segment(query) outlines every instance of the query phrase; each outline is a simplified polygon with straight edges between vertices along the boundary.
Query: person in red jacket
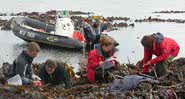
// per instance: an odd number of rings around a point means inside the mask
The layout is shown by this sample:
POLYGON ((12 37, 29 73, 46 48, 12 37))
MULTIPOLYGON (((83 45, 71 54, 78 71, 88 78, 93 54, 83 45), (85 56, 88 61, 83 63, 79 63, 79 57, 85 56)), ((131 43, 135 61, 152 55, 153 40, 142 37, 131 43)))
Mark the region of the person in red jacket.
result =
POLYGON ((89 81, 93 83, 96 82, 103 82, 103 75, 106 76, 102 73, 107 73, 107 71, 110 71, 111 67, 115 66, 114 62, 113 64, 113 61, 111 65, 110 61, 105 61, 108 60, 112 55, 113 57, 114 52, 117 50, 114 45, 114 40, 111 38, 107 36, 102 36, 100 39, 100 43, 98 47, 97 45, 94 49, 90 51, 88 57, 87 72, 87 76, 89 81), (100 68, 103 67, 103 69, 97 69, 100 68))
POLYGON ((143 62, 142 71, 142 72, 146 74, 149 73, 154 74, 155 70, 157 75, 158 76, 162 76, 168 73, 169 73, 168 67, 170 62, 175 57, 178 55, 180 48, 176 41, 170 38, 162 36, 164 35, 158 32, 151 35, 147 35, 142 38, 141 43, 143 45, 144 49, 144 57, 142 61, 143 62), (156 58, 152 59, 152 56, 153 54, 156 55, 156 58), (152 67, 153 69, 153 71, 151 73, 152 67), (154 65, 156 67, 153 67, 154 65))

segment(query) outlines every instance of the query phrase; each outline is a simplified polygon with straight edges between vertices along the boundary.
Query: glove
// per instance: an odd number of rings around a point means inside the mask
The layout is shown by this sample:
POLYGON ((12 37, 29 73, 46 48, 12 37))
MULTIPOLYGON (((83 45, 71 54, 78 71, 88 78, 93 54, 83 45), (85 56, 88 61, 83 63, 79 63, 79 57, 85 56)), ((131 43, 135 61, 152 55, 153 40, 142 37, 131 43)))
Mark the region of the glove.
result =
POLYGON ((115 65, 115 63, 117 60, 115 56, 111 56, 111 57, 105 60, 106 61, 107 61, 111 62, 114 67, 115 65))
POLYGON ((110 57, 105 61, 117 61, 117 57, 116 56, 112 56, 110 57))
POLYGON ((32 80, 37 81, 42 79, 36 75, 33 74, 32 76, 32 80))
POLYGON ((151 67, 151 64, 149 60, 147 63, 143 65, 143 67, 147 66, 151 67))
POLYGON ((42 86, 42 82, 40 81, 34 81, 32 82, 33 86, 42 86))

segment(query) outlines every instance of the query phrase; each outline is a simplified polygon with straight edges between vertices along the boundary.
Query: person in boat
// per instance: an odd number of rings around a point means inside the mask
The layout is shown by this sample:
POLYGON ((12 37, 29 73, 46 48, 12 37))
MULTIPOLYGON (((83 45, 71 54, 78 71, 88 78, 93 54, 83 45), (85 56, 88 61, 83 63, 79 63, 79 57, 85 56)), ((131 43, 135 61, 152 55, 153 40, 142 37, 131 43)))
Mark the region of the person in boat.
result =
POLYGON ((173 58, 177 56, 179 52, 180 48, 177 42, 174 40, 170 38, 162 36, 164 35, 158 32, 151 35, 146 35, 142 38, 141 43, 143 45, 144 49, 144 57, 142 61, 143 65, 142 66, 142 72, 146 74, 154 75, 155 73, 155 76, 162 76, 169 73, 168 67, 173 58), (152 59, 152 55, 156 55, 156 58, 152 59))
POLYGON ((39 45, 35 42, 32 42, 28 44, 28 46, 27 50, 23 50, 21 54, 14 60, 12 66, 10 68, 9 77, 13 77, 17 75, 18 74, 20 75, 22 82, 23 85, 36 84, 37 82, 37 84, 41 82, 37 81, 41 79, 37 76, 33 74, 32 69, 32 64, 33 60, 37 55, 40 51, 40 49, 39 45))
POLYGON ((105 20, 102 24, 100 29, 101 33, 108 31, 110 31, 111 27, 112 29, 111 24, 106 21, 105 20))
POLYGON ((101 23, 100 25, 100 21, 96 20, 94 21, 93 21, 92 25, 94 32, 95 30, 96 35, 100 34, 101 33, 100 29, 101 23))
POLYGON ((93 22, 93 27, 96 34, 96 36, 97 36, 103 33, 103 32, 107 32, 105 31, 110 30, 111 26, 112 25, 105 20, 95 20, 97 21, 93 22))
POLYGON ((100 41, 100 42, 99 46, 96 46, 93 50, 89 52, 88 58, 87 71, 87 76, 89 81, 93 83, 96 82, 107 82, 107 79, 103 77, 105 77, 109 75, 108 72, 110 72, 115 69, 116 63, 115 65, 116 59, 113 55, 114 55, 114 54, 117 50, 114 45, 114 42, 112 38, 105 36, 101 36, 100 41))
POLYGON ((71 88, 72 86, 70 76, 68 74, 66 69, 63 64, 55 61, 51 59, 47 59, 46 61, 41 67, 39 71, 39 77, 40 77, 42 82, 44 83, 42 84, 49 84, 54 85, 52 86, 64 84, 65 86, 63 87, 67 88, 71 88))
POLYGON ((84 36, 86 40, 86 47, 88 52, 93 49, 94 49, 94 47, 93 43, 96 37, 96 35, 90 23, 90 20, 89 19, 85 19, 85 23, 83 24, 83 28, 84 36))

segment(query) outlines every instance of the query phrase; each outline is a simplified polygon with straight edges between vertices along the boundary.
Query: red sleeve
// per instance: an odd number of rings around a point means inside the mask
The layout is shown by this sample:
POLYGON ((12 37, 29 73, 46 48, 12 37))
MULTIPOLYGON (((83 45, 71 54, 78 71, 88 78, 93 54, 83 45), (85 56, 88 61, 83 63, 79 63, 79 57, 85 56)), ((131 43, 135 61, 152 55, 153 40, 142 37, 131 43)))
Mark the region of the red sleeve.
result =
POLYGON ((152 56, 152 52, 146 48, 144 48, 144 52, 143 65, 147 63, 147 62, 151 60, 152 56))
POLYGON ((161 62, 165 60, 170 56, 170 51, 169 53, 167 46, 166 48, 162 48, 162 54, 159 56, 158 56, 150 61, 151 65, 161 62))
POLYGON ((99 60, 97 54, 96 54, 91 51, 90 53, 89 51, 88 63, 89 67, 95 70, 99 65, 99 60))
POLYGON ((162 52, 163 53, 159 56, 158 56, 150 61, 150 62, 152 65, 165 60, 170 56, 170 51, 169 53, 170 49, 170 47, 169 49, 170 45, 169 47, 165 45, 161 45, 160 48, 162 52))

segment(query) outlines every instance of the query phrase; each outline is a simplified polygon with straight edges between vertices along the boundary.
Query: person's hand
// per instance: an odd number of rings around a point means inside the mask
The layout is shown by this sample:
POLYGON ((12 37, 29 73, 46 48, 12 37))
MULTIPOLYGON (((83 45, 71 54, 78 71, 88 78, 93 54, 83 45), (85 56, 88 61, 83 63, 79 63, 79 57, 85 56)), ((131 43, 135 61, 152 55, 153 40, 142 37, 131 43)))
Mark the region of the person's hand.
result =
POLYGON ((149 60, 147 63, 143 65, 143 67, 148 66, 146 65, 151 66, 151 64, 149 60))
POLYGON ((107 61, 111 62, 113 65, 114 67, 116 64, 117 61, 118 63, 117 58, 118 57, 112 56, 105 61, 107 61))
POLYGON ((103 66, 104 62, 102 61, 100 61, 99 64, 99 66, 103 66))
POLYGON ((33 81, 32 84, 34 86, 42 86, 42 82, 40 81, 33 81))
POLYGON ((111 56, 111 57, 106 60, 108 61, 117 61, 117 57, 115 56, 111 56))
POLYGON ((116 67, 116 63, 117 61, 116 60, 112 60, 110 61, 114 67, 115 65, 116 67))
POLYGON ((136 66, 139 66, 137 67, 142 66, 143 63, 142 60, 139 60, 136 64, 136 66))
POLYGON ((41 80, 41 78, 36 75, 33 74, 32 77, 33 80, 36 81, 41 80))

